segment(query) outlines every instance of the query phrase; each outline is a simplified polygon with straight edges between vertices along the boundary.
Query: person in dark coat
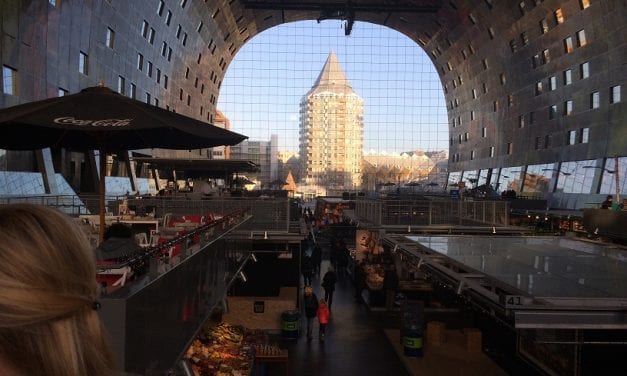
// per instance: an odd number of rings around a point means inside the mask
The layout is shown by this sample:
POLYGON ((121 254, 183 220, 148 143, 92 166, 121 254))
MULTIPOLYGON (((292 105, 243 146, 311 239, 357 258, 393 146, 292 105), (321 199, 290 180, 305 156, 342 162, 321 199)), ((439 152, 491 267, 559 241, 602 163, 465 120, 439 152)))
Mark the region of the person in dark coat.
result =
POLYGON ((302 267, 302 272, 304 280, 304 285, 307 286, 311 286, 312 277, 313 271, 313 262, 311 256, 305 254, 303 257, 302 264, 301 269, 302 267))
POLYGON ((310 340, 312 339, 313 320, 317 317, 318 304, 318 299, 313 290, 310 286, 306 286, 304 290, 303 306, 305 311, 305 315, 307 322, 307 339, 310 340))
POLYGON ((315 244, 313 248, 311 258, 312 256, 313 269, 313 273, 314 273, 318 276, 320 275, 321 269, 322 253, 321 248, 319 244, 315 244))
POLYGON ((134 241, 132 230, 126 225, 119 223, 115 223, 108 227, 104 235, 104 241, 95 249, 96 256, 96 260, 100 261, 105 260, 118 261, 122 261, 130 257, 138 255, 142 252, 141 247, 134 241))
POLYGON ((322 285, 324 289, 325 293, 325 299, 328 305, 328 308, 331 309, 335 287, 337 281, 337 277, 332 267, 329 267, 323 278, 322 285))

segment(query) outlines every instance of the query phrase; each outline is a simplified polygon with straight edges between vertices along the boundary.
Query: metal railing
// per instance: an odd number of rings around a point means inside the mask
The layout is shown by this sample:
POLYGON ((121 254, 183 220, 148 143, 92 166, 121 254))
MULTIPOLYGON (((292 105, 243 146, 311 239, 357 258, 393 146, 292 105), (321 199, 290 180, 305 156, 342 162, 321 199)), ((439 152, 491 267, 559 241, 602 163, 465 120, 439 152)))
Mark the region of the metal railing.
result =
MULTIPOLYGON (((244 210, 248 210, 253 217, 242 226, 242 230, 265 231, 282 231, 289 232, 290 226, 290 202, 288 198, 279 198, 219 197, 204 199, 189 199, 183 196, 179 197, 132 197, 107 195, 105 198, 107 214, 120 215, 119 208, 126 200, 125 207, 141 216, 150 214, 157 218, 163 218, 166 214, 177 215, 196 215, 205 216, 211 214, 221 216, 225 214, 244 210)), ((98 195, 65 195, 42 195, 40 196, 10 196, 0 197, 0 205, 6 204, 27 203, 55 207, 70 215, 98 214, 98 195)))
POLYGON ((423 199, 399 198, 369 199, 359 197, 356 201, 355 213, 357 217, 362 218, 375 225, 382 226, 400 226, 465 225, 508 226, 509 220, 508 202, 504 201, 473 201, 442 199, 427 200, 423 199))

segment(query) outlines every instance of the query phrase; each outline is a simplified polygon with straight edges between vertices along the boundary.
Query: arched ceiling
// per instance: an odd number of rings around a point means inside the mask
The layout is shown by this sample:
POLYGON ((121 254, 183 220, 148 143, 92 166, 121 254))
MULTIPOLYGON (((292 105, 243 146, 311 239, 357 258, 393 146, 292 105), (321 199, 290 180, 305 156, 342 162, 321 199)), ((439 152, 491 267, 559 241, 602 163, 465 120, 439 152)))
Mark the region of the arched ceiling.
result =
POLYGON ((446 10, 454 10, 449 3, 437 0, 358 0, 348 1, 326 0, 240 0, 231 4, 232 10, 237 14, 237 8, 255 23, 258 32, 283 23, 306 20, 316 20, 320 22, 331 19, 344 21, 345 32, 346 36, 351 33, 354 21, 368 22, 389 27, 398 31, 424 46, 440 30, 443 23, 448 23, 447 17, 456 18, 458 13, 446 10))

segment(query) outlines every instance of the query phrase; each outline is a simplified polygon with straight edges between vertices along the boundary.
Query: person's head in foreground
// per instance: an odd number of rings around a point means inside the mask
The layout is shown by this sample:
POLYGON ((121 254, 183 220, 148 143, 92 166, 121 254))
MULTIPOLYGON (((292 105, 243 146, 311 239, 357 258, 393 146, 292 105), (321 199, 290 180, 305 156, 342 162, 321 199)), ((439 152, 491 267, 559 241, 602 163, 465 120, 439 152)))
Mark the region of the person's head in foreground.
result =
POLYGON ((22 375, 71 376, 78 375, 107 376, 115 374, 113 357, 107 343, 102 326, 96 311, 98 307, 95 263, 93 252, 85 235, 67 216, 54 209, 28 204, 0 205, 0 375, 22 375))

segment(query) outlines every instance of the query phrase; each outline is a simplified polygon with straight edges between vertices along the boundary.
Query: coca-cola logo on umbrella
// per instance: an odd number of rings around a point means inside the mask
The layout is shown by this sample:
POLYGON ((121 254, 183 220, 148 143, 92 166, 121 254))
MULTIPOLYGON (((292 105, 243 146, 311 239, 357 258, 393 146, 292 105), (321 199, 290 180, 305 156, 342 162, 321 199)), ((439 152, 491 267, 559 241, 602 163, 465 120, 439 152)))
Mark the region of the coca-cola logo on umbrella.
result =
POLYGON ((106 127, 121 127, 129 125, 133 119, 101 119, 97 120, 81 119, 77 119, 73 117, 62 117, 54 119, 54 123, 61 124, 65 124, 81 126, 106 127))

